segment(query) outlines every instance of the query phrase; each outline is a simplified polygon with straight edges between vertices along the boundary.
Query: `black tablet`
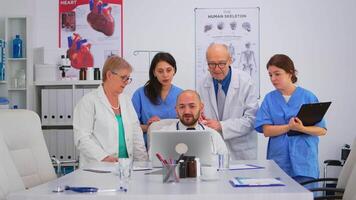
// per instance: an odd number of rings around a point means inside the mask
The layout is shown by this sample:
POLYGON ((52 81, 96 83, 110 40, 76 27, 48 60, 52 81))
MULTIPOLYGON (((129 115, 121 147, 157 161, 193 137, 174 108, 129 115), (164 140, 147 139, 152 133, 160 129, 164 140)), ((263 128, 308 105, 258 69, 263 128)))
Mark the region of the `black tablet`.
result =
MULTIPOLYGON (((304 126, 312 126, 321 121, 323 118, 328 109, 331 104, 331 102, 319 102, 321 103, 317 103, 303 104, 300 109, 296 117, 298 117, 302 122, 304 126)), ((303 133, 295 131, 289 131, 287 136, 291 136, 303 134, 303 133)))

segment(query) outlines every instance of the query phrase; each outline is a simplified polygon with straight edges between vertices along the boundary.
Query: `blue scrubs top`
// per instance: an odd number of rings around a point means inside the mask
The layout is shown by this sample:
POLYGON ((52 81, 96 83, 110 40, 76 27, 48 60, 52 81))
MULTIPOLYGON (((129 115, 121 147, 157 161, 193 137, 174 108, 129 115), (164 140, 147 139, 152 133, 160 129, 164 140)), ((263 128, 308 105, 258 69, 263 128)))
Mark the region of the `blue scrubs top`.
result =
POLYGON ((137 89, 133 95, 132 100, 132 102, 138 116, 139 120, 141 124, 147 124, 148 119, 149 119, 153 116, 157 116, 163 119, 177 118, 175 108, 177 96, 184 90, 173 85, 172 86, 164 102, 159 96, 160 104, 156 105, 150 102, 150 101, 144 92, 144 87, 141 87, 137 89))
MULTIPOLYGON (((314 136, 306 134, 295 136, 289 136, 286 134, 282 134, 282 135, 269 138, 267 153, 267 159, 273 159, 290 177, 302 176, 315 178, 319 178, 318 149, 319 140, 318 136, 314 136)), ((257 113, 255 125, 255 130, 263 134, 263 125, 284 125, 289 123, 290 118, 296 116, 302 104, 309 103, 314 103, 318 102, 317 97, 311 92, 298 86, 291 96, 287 103, 279 90, 274 90, 266 95, 257 113)), ((326 128, 325 121, 323 120, 314 125, 316 126, 326 128)))

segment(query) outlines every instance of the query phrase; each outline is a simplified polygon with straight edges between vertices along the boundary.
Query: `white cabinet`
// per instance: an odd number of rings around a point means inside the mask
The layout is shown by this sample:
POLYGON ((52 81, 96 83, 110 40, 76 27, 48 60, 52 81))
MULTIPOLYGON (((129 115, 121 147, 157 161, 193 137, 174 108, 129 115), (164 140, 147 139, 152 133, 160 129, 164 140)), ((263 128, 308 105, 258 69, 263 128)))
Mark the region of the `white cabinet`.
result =
POLYGON ((73 128, 72 123, 73 115, 73 111, 77 102, 87 93, 97 88, 102 82, 101 80, 97 81, 80 81, 63 80, 61 81, 35 81, 36 89, 37 109, 41 119, 44 135, 49 151, 51 157, 54 157, 67 164, 67 166, 77 166, 79 154, 74 145, 73 136, 73 128))
POLYGON ((14 17, 5 17, 3 27, 6 45, 5 54, 5 80, 0 83, 0 96, 9 98, 10 103, 10 107, 16 106, 23 109, 32 109, 32 101, 33 89, 33 75, 32 52, 31 48, 32 42, 30 31, 30 21, 28 17, 24 16, 18 16, 14 17), (17 36, 15 35, 19 35, 22 41, 22 57, 18 58, 14 58, 12 53, 13 49, 13 39, 17 36))

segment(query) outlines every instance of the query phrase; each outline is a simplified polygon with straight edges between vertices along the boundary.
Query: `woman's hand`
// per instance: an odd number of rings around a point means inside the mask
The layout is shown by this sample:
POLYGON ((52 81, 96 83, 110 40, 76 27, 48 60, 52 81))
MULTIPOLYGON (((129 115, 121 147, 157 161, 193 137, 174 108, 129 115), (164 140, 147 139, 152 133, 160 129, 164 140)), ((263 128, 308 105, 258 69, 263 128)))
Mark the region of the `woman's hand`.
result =
POLYGON ((148 118, 147 125, 150 126, 151 124, 152 123, 158 121, 160 121, 160 118, 157 116, 152 116, 149 120, 148 118))
POLYGON ((304 128, 305 128, 302 122, 299 118, 295 117, 292 117, 289 122, 288 125, 290 130, 298 131, 303 132, 304 128))
POLYGON ((104 159, 100 160, 102 161, 105 162, 118 162, 118 158, 111 155, 106 156, 104 159))

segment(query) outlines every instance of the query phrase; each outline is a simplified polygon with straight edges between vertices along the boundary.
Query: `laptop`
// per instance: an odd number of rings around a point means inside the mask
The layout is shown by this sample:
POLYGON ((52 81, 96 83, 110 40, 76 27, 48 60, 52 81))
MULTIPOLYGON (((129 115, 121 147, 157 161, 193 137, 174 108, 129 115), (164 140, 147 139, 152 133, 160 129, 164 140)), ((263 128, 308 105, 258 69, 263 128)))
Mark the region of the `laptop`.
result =
MULTIPOLYGON (((315 103, 303 104, 300 109, 297 115, 298 118, 302 121, 304 126, 312 126, 321 121, 331 104, 331 102, 322 102, 318 103, 315 103)), ((304 134, 304 133, 296 131, 289 131, 288 134, 288 136, 293 136, 297 135, 304 134)))
POLYGON ((160 153, 167 161, 170 159, 177 160, 182 152, 186 156, 194 156, 199 158, 202 165, 212 165, 212 151, 213 145, 212 138, 209 132, 204 130, 185 130, 165 131, 159 130, 161 131, 152 131, 149 135, 149 156, 153 167, 162 167, 161 162, 157 159, 156 153, 160 153))

